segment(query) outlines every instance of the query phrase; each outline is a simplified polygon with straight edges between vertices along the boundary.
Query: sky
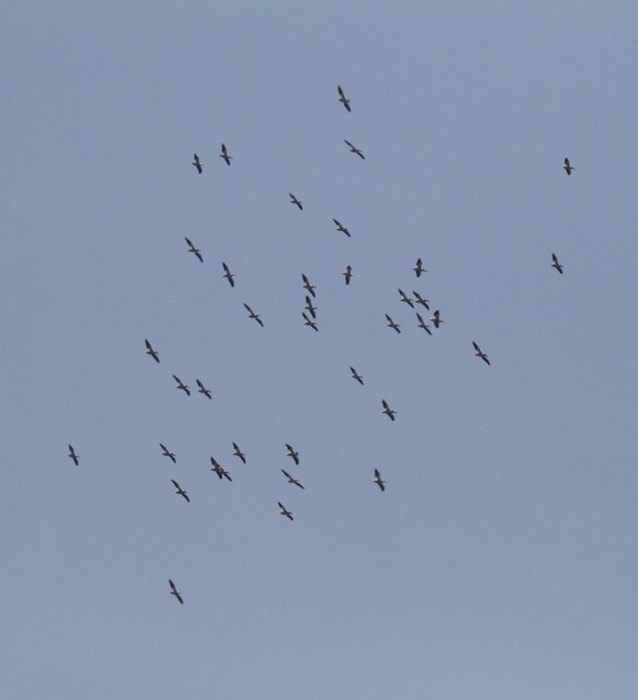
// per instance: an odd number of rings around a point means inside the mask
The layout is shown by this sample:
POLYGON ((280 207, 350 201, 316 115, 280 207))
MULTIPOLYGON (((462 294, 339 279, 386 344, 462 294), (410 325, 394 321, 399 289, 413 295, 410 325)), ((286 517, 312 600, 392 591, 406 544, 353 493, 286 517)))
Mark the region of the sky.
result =
POLYGON ((558 700, 633 700, 638 682, 636 319, 636 94, 638 6, 631 2, 330 2, 8 2, 0 6, 1 158, 0 354, 2 409, 0 696, 17 700, 307 699, 558 700), (397 290, 426 297, 444 322, 428 336, 397 290), (304 325, 303 273, 316 288, 317 332, 304 325), (232 483, 210 471, 212 456, 229 472, 232 483), (193 389, 190 397, 175 388, 174 374, 193 389), (473 341, 490 356, 490 367, 474 354, 473 341), (186 236, 201 250, 203 264, 187 249, 186 236), (223 277, 222 262, 236 275, 233 289, 223 277), (190 504, 174 492, 173 478, 189 493, 190 504), (195 391, 197 378, 211 391, 212 401, 195 391), (300 480, 304 490, 286 482, 282 468, 300 480), (145 338, 160 355, 159 365, 145 351, 145 338), (384 399, 397 414, 394 422, 381 412, 384 399), (229 168, 219 156, 223 142, 233 159, 229 168), (261 316, 264 328, 248 317, 244 303, 261 316), (353 111, 336 101, 341 84, 353 111), (401 326, 400 335, 385 325, 387 313, 401 326), (286 443, 299 452, 299 467, 286 454, 286 443), (278 501, 295 514, 293 522, 279 514, 278 501), (375 468, 387 484, 383 493, 373 481, 375 468), (246 465, 232 454, 235 441, 246 455, 246 465), (77 467, 67 455, 70 443, 81 457, 77 467), (550 266, 553 252, 565 269, 562 275, 550 266), (346 139, 362 150, 365 160, 348 151, 346 139), (412 269, 420 257, 426 271, 418 279, 412 269), (204 164, 201 176, 191 163, 195 152, 204 164), (342 273, 349 264, 355 274, 347 287, 342 273), (160 442, 176 455, 176 464, 161 453, 160 442), (349 229, 351 238, 335 230, 334 218, 349 229), (169 593, 173 579, 185 604, 169 593))

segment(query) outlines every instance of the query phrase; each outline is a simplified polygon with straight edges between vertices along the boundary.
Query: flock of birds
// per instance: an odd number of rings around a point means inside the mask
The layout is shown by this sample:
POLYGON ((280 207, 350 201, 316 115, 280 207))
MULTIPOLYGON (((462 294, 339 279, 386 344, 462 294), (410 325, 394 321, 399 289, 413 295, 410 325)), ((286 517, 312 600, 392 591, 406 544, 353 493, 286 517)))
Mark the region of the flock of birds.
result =
MULTIPOLYGON (((302 274, 303 287, 308 293, 305 297, 306 305, 302 313, 304 324, 318 332, 316 310, 312 300, 316 297, 316 287, 310 283, 306 275, 302 274)), ((417 292, 413 291, 414 298, 410 298, 399 288, 399 301, 404 303, 416 311, 415 304, 419 304, 430 312, 429 300, 424 298, 417 292)), ((211 456, 212 470, 220 480, 226 479, 232 481, 230 474, 211 456)), ((222 261, 223 275, 234 289, 235 284, 234 277, 226 263, 222 261)), ((190 504, 190 499, 187 493, 176 480, 172 479, 176 495, 180 495, 190 504)), ((203 264, 203 256, 189 238, 185 237, 189 252, 193 253, 203 264)), ((146 338, 146 354, 150 355, 156 362, 160 364, 159 354, 146 338)), ((472 341, 476 356, 490 366, 488 355, 482 351, 477 343, 472 341)), ((382 478, 378 469, 374 469, 373 483, 377 484, 381 491, 385 491, 385 482, 382 478)), ((286 456, 291 457, 296 465, 300 463, 299 454, 291 445, 286 444, 287 451, 286 456)), ((390 408, 387 402, 383 399, 381 412, 394 421, 396 412, 390 408)), ((348 112, 351 112, 350 101, 346 97, 340 85, 338 101, 342 103, 348 112)), ((177 389, 191 395, 190 387, 173 374, 177 389)), ((211 392, 196 378, 197 392, 212 400, 211 392)), ((170 592, 183 605, 183 598, 173 581, 169 578, 170 592)), ((430 320, 437 330, 443 322, 439 310, 435 310, 430 320)), ((417 311, 418 326, 432 336, 430 326, 417 311)), ((176 463, 176 455, 160 442, 161 454, 176 463)), ((232 454, 246 464, 246 456, 234 441, 232 454)), ((289 483, 305 489, 298 479, 292 476, 285 470, 280 469, 289 483)), ((264 323, 248 304, 244 304, 249 316, 264 328, 264 323)), ((293 522, 293 513, 278 501, 279 513, 293 522)), ((226 146, 222 143, 220 156, 230 167, 232 158, 228 153, 226 146)), ((425 271, 420 257, 413 268, 418 280, 425 271)), ((400 326, 386 313, 387 326, 401 334, 400 326)), ((78 466, 80 457, 70 443, 68 456, 78 466)), ((346 285, 349 285, 353 276, 352 268, 349 264, 343 273, 346 285)), ((344 139, 350 151, 365 160, 363 153, 351 143, 344 139)), ((354 367, 350 367, 352 378, 363 386, 363 376, 358 373, 354 367)), ((552 253, 552 266, 563 275, 563 266, 558 261, 556 255, 552 253)), ((303 211, 303 202, 290 192, 290 202, 303 211)), ((337 220, 333 219, 337 230, 351 237, 350 231, 337 220)), ((204 165, 194 153, 193 165, 201 175, 204 165)), ((569 176, 574 169, 565 157, 563 168, 569 176)))

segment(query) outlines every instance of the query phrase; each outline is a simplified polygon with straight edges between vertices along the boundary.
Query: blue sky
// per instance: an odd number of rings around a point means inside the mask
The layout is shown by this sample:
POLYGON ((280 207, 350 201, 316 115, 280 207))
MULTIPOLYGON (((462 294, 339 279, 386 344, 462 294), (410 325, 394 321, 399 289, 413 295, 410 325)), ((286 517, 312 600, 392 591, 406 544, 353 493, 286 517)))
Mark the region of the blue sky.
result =
POLYGON ((0 512, 3 605, 0 609, 1 696, 77 699, 250 698, 573 700, 634 698, 638 683, 636 345, 636 61, 637 8, 634 3, 508 2, 458 3, 4 3, 0 10, 2 105, 2 253, 0 259, 3 481, 0 512), (398 288, 427 297, 445 323, 430 336, 417 327, 415 312, 399 301, 398 288), (317 287, 318 333, 303 325, 302 273, 317 287), (176 391, 173 373, 193 388, 200 378, 214 398, 176 391), (211 455, 231 473, 232 484, 209 472, 211 455), (169 595, 169 577, 184 595, 183 607, 169 595), (304 491, 286 483, 281 468, 300 478, 304 491), (339 83, 351 101, 352 114, 337 101, 339 83), (474 356, 473 340, 490 356, 491 367, 474 356), (202 250, 203 265, 188 251, 185 236, 202 250), (236 274, 234 289, 223 279, 222 261, 236 274), (160 354, 160 365, 145 354, 145 337, 160 354), (278 515, 278 500, 294 512, 294 523, 278 515), (298 468, 286 455, 286 442, 301 453, 298 468), (190 505, 174 493, 173 479, 189 492, 190 505), (262 316, 264 328, 248 318, 244 302, 262 316), (230 168, 218 157, 223 142, 234 159, 230 168), (382 414, 382 398, 397 412, 395 423, 382 414), (247 454, 246 466, 231 454, 233 441, 247 454), (376 467, 387 483, 383 494, 372 481, 376 467), (344 138, 363 150, 365 161, 348 152, 344 138), (177 465, 161 455, 160 441, 177 455, 177 465), (78 468, 66 455, 70 442, 81 457, 78 468), (427 271, 418 280, 412 269, 420 256, 427 271), (401 325, 401 335, 386 327, 385 313, 401 325), (334 231, 333 217, 347 226, 353 237, 334 231), (305 202, 303 212, 289 203, 289 191, 305 202), (550 267, 553 252, 564 266, 563 276, 550 267), (364 375, 364 387, 350 377, 350 365, 364 375), (205 165, 201 176, 191 164, 195 152, 205 165), (347 287, 341 274, 349 264, 355 276, 347 287), (567 156, 575 169, 570 177, 560 168, 567 156))

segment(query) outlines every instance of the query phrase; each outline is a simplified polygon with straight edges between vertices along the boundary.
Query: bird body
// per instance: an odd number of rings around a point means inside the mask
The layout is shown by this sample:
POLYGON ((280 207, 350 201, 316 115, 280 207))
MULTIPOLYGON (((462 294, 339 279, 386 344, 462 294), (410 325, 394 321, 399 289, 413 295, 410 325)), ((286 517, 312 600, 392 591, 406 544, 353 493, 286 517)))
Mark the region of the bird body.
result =
POLYGON ((194 253, 200 261, 201 262, 203 263, 203 258, 199 249, 195 248, 191 241, 186 237, 185 238, 185 239, 188 245, 189 246, 188 251, 194 253))
POLYGON ((234 275, 232 274, 231 273, 227 265, 223 261, 222 266, 223 264, 224 273, 223 277, 228 279, 229 283, 230 283, 231 287, 234 287, 234 278, 233 280, 234 275))
POLYGON ((342 274, 345 276, 346 285, 349 285, 351 277, 353 276, 352 269, 350 264, 342 274))
POLYGON ((233 158, 228 155, 227 150, 224 144, 222 144, 222 152, 219 157, 222 157, 226 162, 229 167, 231 165, 230 161, 233 158))
POLYGON ((373 481, 373 482, 378 484, 381 490, 384 491, 385 489, 385 481, 381 479, 380 473, 378 469, 374 469, 375 477, 373 481))
POLYGON ((352 237, 348 230, 347 228, 343 227, 340 223, 340 222, 335 219, 333 219, 334 222, 337 226, 336 230, 342 232, 344 232, 348 237, 352 237))
POLYGON ((440 313, 437 309, 434 313, 433 317, 432 317, 428 320, 432 321, 437 329, 439 328, 440 323, 443 323, 443 320, 440 319, 440 313))
POLYGON ((421 304, 428 310, 430 309, 429 304, 428 306, 429 300, 422 298, 419 294, 414 291, 413 292, 413 293, 415 297, 414 301, 417 303, 421 304))
POLYGON ((183 604, 183 600, 181 596, 181 592, 178 591, 175 585, 172 580, 169 579, 169 583, 171 588, 171 594, 176 596, 176 597, 182 605, 183 604))
POLYGON ((422 261, 420 257, 417 261, 416 265, 413 269, 416 273, 416 277, 420 277, 421 273, 424 272, 428 272, 422 266, 422 261))
POLYGON ((174 480, 172 480, 172 482, 176 488, 176 489, 175 493, 181 495, 185 498, 186 501, 190 503, 190 499, 187 494, 187 492, 182 489, 178 483, 174 480))
POLYGON ((295 452, 291 445, 287 444, 286 445, 286 449, 287 447, 288 451, 286 455, 294 459, 296 465, 299 465, 299 457, 298 452, 295 452))
POLYGON ((556 268, 560 274, 563 274, 563 268, 564 266, 560 264, 559 263, 555 254, 552 254, 552 258, 553 262, 552 262, 551 266, 556 268))
POLYGON ((264 325, 260 318, 258 314, 254 313, 250 307, 246 304, 244 303, 245 308, 248 310, 249 314, 249 318, 255 319, 263 328, 264 325))
POLYGON ((403 302, 407 303, 410 307, 414 309, 414 307, 413 300, 406 296, 404 292, 400 289, 399 288, 400 297, 400 301, 403 302))
POLYGON ((356 370, 352 367, 350 367, 352 375, 352 377, 356 380, 362 385, 364 384, 362 376, 358 374, 356 370))
POLYGON ((160 447, 162 448, 162 456, 166 456, 170 458, 175 464, 176 462, 175 454, 170 452, 164 445, 160 443, 160 447))
POLYGON ((181 380, 175 375, 173 375, 174 379, 176 380, 177 384, 176 388, 185 391, 185 392, 189 397, 190 395, 190 391, 188 385, 183 384, 181 380))
POLYGON ((203 163, 201 163, 197 154, 194 154, 194 160, 192 163, 197 169, 200 175, 201 173, 202 175, 203 167, 203 163))
POLYGON ((302 311, 302 315, 304 319, 304 325, 308 325, 316 331, 318 331, 319 330, 316 323, 315 322, 310 320, 307 315, 303 312, 302 311))
POLYGON ((283 474, 287 477, 288 481, 288 483, 291 483, 296 485, 303 489, 305 488, 300 484, 300 483, 298 479, 294 478, 284 470, 282 469, 283 474))
POLYGON ((391 410, 385 400, 382 400, 383 408, 382 413, 387 414, 391 419, 393 421, 395 420, 394 415, 396 411, 391 410))
POLYGON ((301 210, 303 210, 303 202, 297 199, 297 197, 291 193, 289 193, 291 199, 290 203, 296 204, 299 208, 301 210))
POLYGON ((352 112, 349 104, 350 100, 346 98, 341 86, 338 86, 339 97, 338 100, 340 102, 344 105, 348 112, 352 112))
POLYGON ((278 503, 278 504, 280 508, 280 514, 284 515, 290 519, 292 522, 293 520, 293 516, 292 512, 288 510, 279 502, 278 503))
POLYGON ((422 328, 430 335, 432 335, 430 329, 429 325, 425 323, 423 319, 420 315, 421 314, 417 313, 417 317, 419 321, 418 326, 418 327, 422 328))
POLYGON ((232 482, 232 480, 227 470, 222 467, 216 461, 212 456, 210 459, 213 466, 210 470, 216 472, 220 480, 224 478, 224 477, 228 480, 232 482))
POLYGON ((305 274, 302 274, 302 278, 304 283, 303 286, 313 297, 317 297, 314 291, 316 287, 310 284, 308 279, 305 274))
POLYGON ((490 364, 487 354, 483 353, 480 349, 478 345, 473 341, 473 345, 475 349, 475 355, 479 357, 485 361, 489 366, 490 364))
POLYGON ((568 177, 571 173, 571 171, 575 169, 573 166, 571 166, 568 158, 565 158, 564 162, 563 169, 565 169, 568 175, 568 177))
POLYGON ((207 390, 204 386, 200 380, 196 379, 196 382, 198 386, 198 393, 202 393, 210 399, 212 399, 212 396, 210 390, 207 390))
POLYGON ((396 332, 400 334, 400 325, 394 322, 391 317, 387 314, 386 313, 386 318, 388 322, 386 325, 389 327, 393 328, 396 332))
POLYGON ((80 456, 76 454, 74 449, 69 443, 69 452, 67 456, 69 456, 74 462, 77 467, 79 463, 80 456))
POLYGON ((362 151, 354 146, 348 141, 344 139, 344 140, 349 147, 350 152, 356 153, 358 155, 363 159, 365 159, 365 157, 362 153, 362 151))
POLYGON ((236 456, 240 458, 245 465, 246 463, 245 454, 241 451, 237 444, 233 442, 234 451, 232 456, 236 456))
POLYGON ((154 350, 148 340, 145 340, 146 348, 147 348, 146 353, 150 355, 154 358, 158 364, 160 361, 157 351, 154 350))
POLYGON ((306 301, 306 306, 303 308, 307 309, 314 319, 316 319, 316 315, 315 311, 316 311, 318 307, 314 306, 313 305, 308 295, 305 297, 306 301))

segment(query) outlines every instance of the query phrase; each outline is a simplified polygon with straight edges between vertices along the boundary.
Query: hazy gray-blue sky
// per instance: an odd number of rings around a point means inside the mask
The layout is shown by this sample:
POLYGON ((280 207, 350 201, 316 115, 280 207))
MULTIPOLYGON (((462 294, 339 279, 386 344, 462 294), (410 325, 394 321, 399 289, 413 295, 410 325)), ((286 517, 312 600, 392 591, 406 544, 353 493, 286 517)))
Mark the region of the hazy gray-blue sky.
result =
POLYGON ((0 290, 3 476, 0 510, 2 698, 67 700, 266 699, 634 700, 638 685, 636 319, 636 40, 638 8, 634 2, 461 2, 22 3, 9 0, 0 7, 2 156, 0 290), (417 327, 415 312, 399 301, 398 288, 426 296, 445 322, 431 337, 417 327), (303 325, 302 272, 317 286, 318 334, 303 325), (173 373, 195 389, 200 378, 214 398, 176 391, 173 373), (232 484, 209 471, 211 455, 231 473, 232 484), (491 367, 473 355, 472 340, 490 355, 491 367), (202 250, 203 265, 187 250, 185 236, 202 250), (337 101, 339 83, 351 101, 352 114, 337 101), (183 593, 183 607, 169 593, 169 576, 183 593), (145 337, 160 354, 160 365, 145 354, 145 337), (300 479, 305 491, 286 483, 282 468, 300 479), (394 423, 381 413, 382 398, 397 412, 394 423), (285 456, 287 442, 300 452, 300 466, 285 456), (372 481, 375 467, 388 484, 383 494, 372 481), (264 328, 248 318, 244 302, 262 316, 264 328), (222 277, 224 261, 236 276, 234 289, 222 277), (278 500, 294 512, 294 523, 278 514, 278 500), (191 504, 174 493, 173 479, 189 492, 191 504), (223 141, 233 159, 230 169, 218 155, 223 141), (177 465, 161 455, 160 441, 177 455, 177 465), (412 268, 420 256, 428 272, 417 279, 412 268), (232 455, 233 440, 247 455, 247 465, 232 455), (81 457, 78 468, 66 455, 70 442, 81 457), (363 150, 365 161, 348 151, 344 138, 363 150), (334 231, 333 217, 347 226, 353 237, 334 231), (565 267, 563 276, 550 267, 552 252, 565 267), (386 327, 386 313, 401 325, 401 335, 386 327), (305 202, 303 212, 289 203, 289 191, 305 202), (350 365, 364 375, 364 387, 350 377, 350 365), (195 152, 205 165, 201 176, 191 164, 195 152), (575 169, 569 178, 561 167, 567 155, 575 169), (342 273, 349 264, 355 275, 347 288, 342 273))

